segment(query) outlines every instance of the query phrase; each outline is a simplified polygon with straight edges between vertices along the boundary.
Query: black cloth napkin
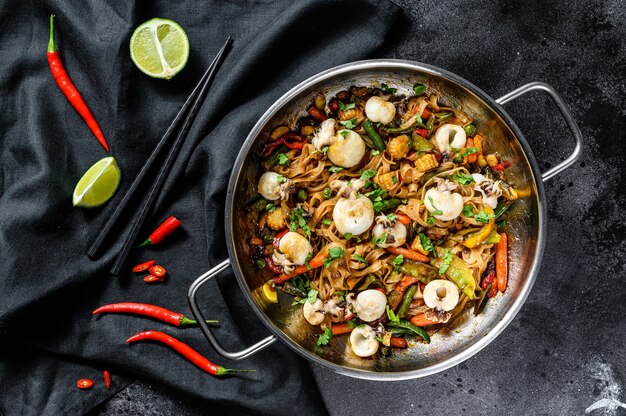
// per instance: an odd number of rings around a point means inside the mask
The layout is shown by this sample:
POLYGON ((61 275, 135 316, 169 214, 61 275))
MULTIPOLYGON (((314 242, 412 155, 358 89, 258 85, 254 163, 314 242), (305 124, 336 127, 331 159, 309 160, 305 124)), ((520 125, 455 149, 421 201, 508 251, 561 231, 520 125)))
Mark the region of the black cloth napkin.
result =
MULTIPOLYGON (((1 6, 0 121, 0 415, 39 415, 82 414, 138 377, 207 400, 207 412, 228 409, 249 414, 322 414, 327 412, 306 362, 279 343, 248 359, 232 363, 216 355, 197 328, 178 329, 141 317, 114 315, 92 317, 90 312, 102 304, 126 301, 154 303, 189 315, 186 298, 188 286, 196 277, 226 257, 223 217, 225 190, 233 162, 250 128, 267 108, 288 89, 317 72, 342 63, 375 56, 394 32, 399 32, 400 9, 392 3, 368 1, 181 1, 156 3, 135 1, 64 2, 63 1, 6 2, 1 6), (210 61, 229 34, 236 42, 223 65, 141 237, 173 213, 184 225, 161 246, 132 251, 124 274, 115 278, 107 272, 121 241, 94 262, 85 255, 87 249, 210 61), (56 86, 47 65, 48 19, 51 13, 57 14, 56 35, 63 63, 103 130, 123 174, 123 181, 115 197, 103 207, 89 210, 71 207, 71 194, 78 179, 96 160, 108 156, 56 86), (135 27, 153 17, 170 18, 181 24, 188 34, 191 50, 188 66, 171 81, 152 79, 137 70, 129 56, 129 39, 135 27), (146 329, 161 330, 180 339, 226 367, 256 369, 256 374, 219 379, 204 373, 166 347, 152 343, 124 344, 127 337, 146 329), (128 270, 134 263, 155 258, 170 271, 166 282, 149 286, 128 270), (92 378, 96 384, 92 390, 77 390, 75 383, 80 378, 92 378), (101 370, 110 370, 114 382, 110 391, 104 388, 101 370)), ((242 348, 269 334, 243 299, 233 276, 226 273, 200 294, 206 317, 221 320, 215 333, 228 349, 242 348)))

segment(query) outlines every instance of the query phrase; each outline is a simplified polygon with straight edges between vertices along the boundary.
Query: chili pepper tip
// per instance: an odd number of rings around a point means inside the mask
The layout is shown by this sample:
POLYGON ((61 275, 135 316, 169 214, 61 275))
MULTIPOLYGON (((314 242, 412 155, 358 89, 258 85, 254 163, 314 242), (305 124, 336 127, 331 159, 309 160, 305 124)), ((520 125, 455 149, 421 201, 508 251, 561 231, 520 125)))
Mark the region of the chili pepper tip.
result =
POLYGON ((140 244, 134 247, 136 248, 140 248, 148 246, 152 244, 150 238, 148 238, 140 244))

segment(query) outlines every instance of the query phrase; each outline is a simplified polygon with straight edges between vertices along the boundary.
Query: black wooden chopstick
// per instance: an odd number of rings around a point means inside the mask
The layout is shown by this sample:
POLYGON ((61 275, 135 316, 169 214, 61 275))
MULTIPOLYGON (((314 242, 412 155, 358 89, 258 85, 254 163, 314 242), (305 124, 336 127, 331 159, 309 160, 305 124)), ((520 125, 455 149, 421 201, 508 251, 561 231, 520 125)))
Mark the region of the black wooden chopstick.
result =
POLYGON ((210 68, 209 75, 206 81, 202 86, 190 109, 180 130, 167 155, 162 167, 139 209, 136 211, 136 215, 131 225, 130 229, 123 242, 122 248, 115 261, 110 271, 114 275, 119 275, 120 272, 136 238, 165 181, 165 180, 171 169, 194 121, 197 114, 221 64, 231 40, 229 37, 214 59, 210 68))
MULTIPOLYGON (((124 210, 136 192, 138 188, 160 154, 163 148, 168 142, 180 122, 188 111, 190 106, 194 103, 200 91, 207 82, 215 67, 217 56, 207 69, 199 81, 160 140, 147 160, 142 167, 122 199, 90 247, 87 253, 90 258, 96 258, 100 249, 121 217, 124 210)), ((230 36, 220 51, 222 53, 230 41, 230 36)))

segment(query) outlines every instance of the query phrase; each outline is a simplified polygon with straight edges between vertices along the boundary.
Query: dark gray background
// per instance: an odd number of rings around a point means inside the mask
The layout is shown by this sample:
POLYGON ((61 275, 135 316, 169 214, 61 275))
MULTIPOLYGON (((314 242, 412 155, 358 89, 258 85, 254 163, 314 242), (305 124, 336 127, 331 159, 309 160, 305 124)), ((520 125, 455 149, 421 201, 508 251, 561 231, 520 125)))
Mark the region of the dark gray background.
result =
MULTIPOLYGON (((622 387, 626 377, 624 280, 626 276, 626 214, 626 171, 624 164, 626 149, 626 71, 625 34, 626 4, 622 1, 495 1, 461 0, 449 2, 397 0, 410 18, 410 25, 396 29, 405 33, 399 43, 379 56, 421 61, 448 69, 475 84, 495 98, 529 81, 545 81, 554 87, 568 103, 585 137, 582 159, 576 165, 546 184, 549 217, 546 251, 537 282, 521 312, 494 342, 463 364, 428 378, 394 383, 369 382, 345 378, 318 367, 313 369, 331 414, 482 414, 533 414, 566 415, 581 414, 598 399, 626 400, 622 387)), ((531 144, 543 171, 565 158, 574 143, 550 101, 537 92, 506 106, 531 144)), ((92 414, 121 415, 129 414, 184 415, 219 413, 199 403, 138 381, 97 409, 92 414)), ((626 414, 626 409, 593 410, 592 415, 626 414)))

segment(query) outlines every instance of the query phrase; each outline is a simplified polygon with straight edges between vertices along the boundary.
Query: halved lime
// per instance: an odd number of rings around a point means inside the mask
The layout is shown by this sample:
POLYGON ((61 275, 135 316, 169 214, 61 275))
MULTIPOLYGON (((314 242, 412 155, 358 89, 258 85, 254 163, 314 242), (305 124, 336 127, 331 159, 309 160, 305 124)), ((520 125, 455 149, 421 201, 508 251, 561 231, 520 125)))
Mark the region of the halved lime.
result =
POLYGON ((73 193, 73 205, 78 207, 91 208, 99 206, 105 203, 113 196, 119 185, 121 176, 121 172, 114 158, 112 157, 107 157, 98 161, 86 171, 77 184, 73 193))
POLYGON ((130 39, 130 48, 131 58, 138 68, 151 77, 169 79, 183 69, 187 62, 189 54, 189 42, 186 34, 180 25, 170 19, 154 18, 138 26, 130 39))

